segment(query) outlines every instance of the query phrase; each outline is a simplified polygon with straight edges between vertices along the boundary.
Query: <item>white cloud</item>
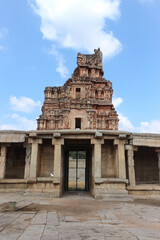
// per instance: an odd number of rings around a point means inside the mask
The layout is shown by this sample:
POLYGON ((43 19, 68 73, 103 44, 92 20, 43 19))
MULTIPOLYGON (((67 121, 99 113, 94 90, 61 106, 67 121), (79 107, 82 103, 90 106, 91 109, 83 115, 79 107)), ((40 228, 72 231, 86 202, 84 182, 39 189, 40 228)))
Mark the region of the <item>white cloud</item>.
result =
POLYGON ((3 45, 0 45, 0 50, 1 52, 4 48, 3 45))
POLYGON ((144 133, 148 132, 155 133, 160 133, 160 120, 153 120, 150 122, 141 122, 141 124, 139 130, 139 131, 144 133))
POLYGON ((33 99, 22 96, 23 97, 18 98, 15 96, 11 96, 10 99, 11 108, 15 111, 17 111, 27 113, 33 112, 33 111, 36 107, 40 108, 41 104, 41 102, 39 101, 34 101, 33 99))
POLYGON ((4 124, 0 125, 0 130, 20 130, 19 127, 13 124, 4 124))
POLYGON ((139 127, 133 125, 129 119, 126 117, 122 115, 124 114, 119 113, 119 130, 129 131, 132 132, 149 133, 160 133, 160 120, 153 120, 149 122, 141 122, 139 127))
MULTIPOLYGON (((113 56, 119 52, 122 47, 120 41, 113 35, 112 31, 104 30, 106 26, 106 19, 117 20, 120 16, 120 0, 67 0, 33 0, 34 7, 32 4, 35 11, 41 18, 41 31, 44 38, 52 41, 58 47, 66 48, 70 47, 76 50, 85 50, 92 53, 94 49, 100 47, 105 57, 109 57, 113 56)), ((64 71, 63 66, 58 69, 64 71)))
POLYGON ((134 131, 135 129, 135 128, 131 122, 127 117, 123 116, 123 114, 119 113, 118 118, 119 116, 119 130, 130 131, 134 131))
POLYGON ((19 124, 19 128, 22 130, 23 129, 27 130, 31 130, 36 129, 37 123, 36 125, 36 120, 32 120, 28 119, 25 117, 24 116, 22 117, 17 114, 13 113, 15 114, 12 114, 12 118, 16 120, 19 124))
POLYGON ((27 119, 27 118, 23 116, 24 117, 19 116, 19 115, 14 113, 14 114, 11 115, 12 122, 13 121, 15 121, 15 124, 4 124, 0 126, 0 130, 32 130, 36 129, 36 121, 34 120, 27 119))
POLYGON ((116 98, 114 97, 112 101, 115 108, 119 107, 120 105, 123 101, 124 100, 120 97, 116 98))
POLYGON ((144 4, 148 3, 146 4, 152 4, 156 1, 154 0, 139 0, 140 3, 144 4))
POLYGON ((65 61, 58 51, 57 51, 55 46, 53 44, 52 48, 49 53, 54 55, 55 56, 58 63, 58 67, 56 69, 57 72, 59 72, 62 78, 67 78, 69 74, 69 71, 65 65, 65 61))
MULTIPOLYGON (((134 132, 147 133, 160 133, 160 120, 153 120, 149 122, 148 121, 144 121, 140 122, 139 126, 134 126, 132 122, 128 119, 129 118, 123 115, 123 114, 119 112, 118 114, 119 120, 119 130, 134 132)), ((118 107, 123 101, 124 100, 120 97, 117 98, 113 97, 113 101, 112 101, 115 107, 118 107)))

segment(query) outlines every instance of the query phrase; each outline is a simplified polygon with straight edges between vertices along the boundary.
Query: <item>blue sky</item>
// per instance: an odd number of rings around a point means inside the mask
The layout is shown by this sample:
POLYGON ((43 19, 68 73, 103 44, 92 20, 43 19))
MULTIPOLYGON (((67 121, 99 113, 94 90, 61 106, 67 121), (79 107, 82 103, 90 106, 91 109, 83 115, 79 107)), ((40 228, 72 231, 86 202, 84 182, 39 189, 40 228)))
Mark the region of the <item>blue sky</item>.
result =
POLYGON ((103 60, 104 76, 113 83, 114 97, 114 103, 119 115, 119 129, 135 132, 151 132, 160 133, 160 111, 159 107, 160 99, 160 16, 160 0, 67 0, 0 0, 0 130, 7 129, 27 130, 36 129, 36 120, 41 112, 41 108, 44 98, 44 90, 46 86, 58 86, 63 85, 73 72, 76 65, 76 60, 77 52, 86 53, 93 53, 94 48, 101 47, 104 56, 103 60))

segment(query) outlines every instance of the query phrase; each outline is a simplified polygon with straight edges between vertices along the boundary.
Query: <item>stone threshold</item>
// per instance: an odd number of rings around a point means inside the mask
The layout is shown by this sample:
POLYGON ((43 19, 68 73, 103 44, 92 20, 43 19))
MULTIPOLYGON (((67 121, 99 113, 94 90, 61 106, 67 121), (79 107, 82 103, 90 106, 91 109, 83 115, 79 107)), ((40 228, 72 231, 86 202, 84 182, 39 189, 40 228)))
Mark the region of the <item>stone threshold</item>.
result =
POLYGON ((48 182, 53 183, 53 178, 43 177, 37 177, 39 178, 31 179, 0 179, 0 184, 15 183, 26 183, 35 182, 33 183, 42 182, 46 182, 46 183, 48 182))
POLYGON ((37 177, 36 181, 37 179, 37 182, 48 182, 53 183, 54 178, 48 177, 37 177))
POLYGON ((152 191, 152 190, 156 191, 160 191, 160 183, 158 184, 147 184, 132 186, 127 186, 127 190, 130 191, 152 191))
POLYGON ((3 183, 1 184, 8 183, 27 183, 27 179, 0 179, 0 184, 3 183))
POLYGON ((126 183, 127 184, 128 183, 128 179, 114 178, 95 178, 95 183, 99 184, 104 183, 126 183))

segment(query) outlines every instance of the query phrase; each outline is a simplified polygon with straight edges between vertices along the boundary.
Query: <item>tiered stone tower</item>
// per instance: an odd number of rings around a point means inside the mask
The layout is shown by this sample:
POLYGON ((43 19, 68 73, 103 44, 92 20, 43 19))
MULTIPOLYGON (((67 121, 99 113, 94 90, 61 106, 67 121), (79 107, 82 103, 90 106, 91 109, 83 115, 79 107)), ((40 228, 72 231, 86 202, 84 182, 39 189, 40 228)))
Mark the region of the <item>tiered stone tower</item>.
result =
POLYGON ((73 73, 72 78, 68 79, 64 86, 58 87, 46 87, 45 92, 45 99, 44 103, 42 107, 42 113, 37 121, 38 125, 37 129, 39 130, 78 129, 91 129, 114 130, 118 130, 118 116, 112 103, 112 96, 113 92, 112 87, 112 83, 103 78, 102 52, 98 49, 99 50, 94 50, 94 54, 90 55, 86 55, 78 53, 77 60, 77 67, 73 73))

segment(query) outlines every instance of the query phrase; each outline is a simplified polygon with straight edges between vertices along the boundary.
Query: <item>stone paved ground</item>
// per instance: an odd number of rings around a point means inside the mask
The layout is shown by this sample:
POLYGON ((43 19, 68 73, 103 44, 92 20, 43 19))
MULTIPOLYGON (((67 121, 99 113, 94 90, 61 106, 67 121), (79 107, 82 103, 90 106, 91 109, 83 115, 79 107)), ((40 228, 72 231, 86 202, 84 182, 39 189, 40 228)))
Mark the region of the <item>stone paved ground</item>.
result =
POLYGON ((0 193, 0 240, 70 240, 68 239, 77 240, 98 240, 96 239, 105 240, 118 240, 122 239, 127 240, 132 240, 136 239, 143 240, 160 239, 160 201, 144 201, 144 200, 133 202, 110 202, 99 200, 95 200, 89 197, 67 197, 59 199, 49 199, 25 197, 19 194, 6 194, 0 193), (8 201, 16 201, 16 206, 14 210, 8 208, 8 201))

